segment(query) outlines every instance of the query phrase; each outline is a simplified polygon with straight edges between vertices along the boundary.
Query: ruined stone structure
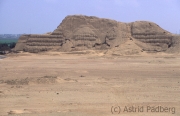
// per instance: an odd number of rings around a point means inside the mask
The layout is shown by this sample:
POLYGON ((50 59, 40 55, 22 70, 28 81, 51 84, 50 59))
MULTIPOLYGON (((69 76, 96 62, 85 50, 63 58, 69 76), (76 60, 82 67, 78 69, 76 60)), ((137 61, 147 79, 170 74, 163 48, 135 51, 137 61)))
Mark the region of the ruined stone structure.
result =
POLYGON ((157 52, 167 51, 169 48, 174 47, 173 45, 177 39, 175 41, 173 35, 160 27, 156 24, 151 22, 143 21, 138 21, 130 23, 124 23, 118 22, 114 20, 99 18, 91 16, 74 15, 72 16, 67 16, 57 28, 52 33, 43 35, 32 35, 34 34, 26 35, 22 35, 19 39, 14 51, 19 51, 36 52, 52 50, 65 51, 73 51, 91 49, 97 50, 109 49, 120 46, 124 43, 129 40, 136 40, 135 43, 145 51, 159 51, 157 52))
POLYGON ((168 32, 159 27, 157 24, 150 22, 141 21, 139 22, 135 22, 131 24, 132 36, 133 37, 138 40, 151 46, 151 47, 147 48, 149 47, 144 47, 142 48, 146 51, 166 51, 170 46, 171 48, 172 40, 172 34, 171 34, 168 32))

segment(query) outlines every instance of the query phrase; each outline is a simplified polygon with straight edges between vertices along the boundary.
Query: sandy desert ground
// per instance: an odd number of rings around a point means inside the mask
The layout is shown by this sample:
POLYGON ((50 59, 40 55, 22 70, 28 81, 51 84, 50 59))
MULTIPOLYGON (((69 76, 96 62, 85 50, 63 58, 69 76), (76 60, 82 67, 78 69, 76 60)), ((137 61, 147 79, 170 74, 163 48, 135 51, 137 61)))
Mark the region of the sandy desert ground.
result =
POLYGON ((154 54, 138 56, 107 56, 103 54, 85 54, 79 53, 73 54, 50 52, 46 53, 34 54, 27 53, 11 54, 6 58, 0 60, 0 115, 3 116, 9 115, 30 116, 109 116, 113 115, 126 116, 180 116, 180 56, 176 55, 158 54, 154 54))

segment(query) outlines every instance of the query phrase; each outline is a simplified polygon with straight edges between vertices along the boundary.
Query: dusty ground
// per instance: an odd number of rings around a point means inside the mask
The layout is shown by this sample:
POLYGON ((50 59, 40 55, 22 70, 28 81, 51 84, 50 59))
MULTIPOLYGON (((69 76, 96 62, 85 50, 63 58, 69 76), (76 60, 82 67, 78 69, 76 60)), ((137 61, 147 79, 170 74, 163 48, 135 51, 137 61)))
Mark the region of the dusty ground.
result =
POLYGON ((158 54, 142 56, 103 56, 103 54, 92 54, 94 55, 76 54, 48 53, 34 54, 23 53, 19 54, 12 54, 0 61, 0 115, 11 115, 34 116, 109 116, 113 115, 128 116, 180 116, 180 56, 170 55, 156 55, 158 54), (158 111, 158 106, 160 107, 164 109, 164 111, 158 111), (125 108, 131 108, 128 112, 125 108))

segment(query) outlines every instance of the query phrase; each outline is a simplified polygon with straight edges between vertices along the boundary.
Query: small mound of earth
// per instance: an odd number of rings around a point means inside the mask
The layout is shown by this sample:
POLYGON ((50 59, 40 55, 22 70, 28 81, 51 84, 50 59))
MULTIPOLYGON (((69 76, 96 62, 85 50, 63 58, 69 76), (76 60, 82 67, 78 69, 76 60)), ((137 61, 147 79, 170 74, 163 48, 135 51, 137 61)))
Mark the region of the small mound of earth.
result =
POLYGON ((28 85, 29 83, 29 79, 27 78, 26 79, 22 79, 8 80, 3 82, 7 84, 10 85, 28 85))
POLYGON ((128 40, 128 41, 123 44, 123 45, 115 47, 116 48, 111 49, 106 52, 106 55, 110 55, 113 54, 111 55, 116 56, 131 55, 138 55, 142 54, 143 51, 142 48, 140 48, 134 41, 136 40, 132 41, 134 40, 128 40))
POLYGON ((31 113, 31 112, 24 109, 25 110, 12 110, 7 113, 10 115, 15 115, 24 114, 31 113))
POLYGON ((78 82, 77 80, 68 78, 64 79, 61 78, 56 76, 43 76, 45 77, 32 78, 18 79, 13 80, 9 80, 3 81, 5 80, 0 80, 0 84, 5 83, 9 85, 22 85, 37 84, 51 84, 58 83, 73 82, 78 82))
POLYGON ((45 77, 41 77, 37 79, 35 79, 35 83, 40 84, 47 84, 56 83, 57 81, 56 82, 57 78, 58 77, 52 76, 43 76, 45 77))

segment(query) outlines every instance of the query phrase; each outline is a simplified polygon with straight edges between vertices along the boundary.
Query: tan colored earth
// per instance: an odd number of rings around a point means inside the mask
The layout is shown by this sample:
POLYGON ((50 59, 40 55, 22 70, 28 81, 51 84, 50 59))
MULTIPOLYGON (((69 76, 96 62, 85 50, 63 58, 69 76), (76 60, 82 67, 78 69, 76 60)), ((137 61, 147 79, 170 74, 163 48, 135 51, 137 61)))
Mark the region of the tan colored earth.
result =
MULTIPOLYGON (((65 52, 67 53, 59 52, 42 52, 38 54, 26 53, 10 54, 4 59, 0 59, 0 116, 4 116, 8 115, 15 116, 88 116, 111 116, 115 115, 124 116, 180 116, 180 55, 161 53, 150 53, 140 52, 140 55, 131 50, 131 47, 127 49, 129 44, 133 44, 130 41, 124 45, 126 47, 121 46, 121 51, 115 50, 119 53, 112 53, 113 50, 103 51, 92 51, 94 50, 85 51, 65 52), (158 108, 158 106, 164 109, 164 111, 156 111, 152 108, 158 108), (131 107, 137 108, 132 110, 127 111, 126 108, 133 108, 131 107)), ((138 46, 135 50, 139 51, 138 46)))
MULTIPOLYGON (((171 33, 167 31, 162 28, 157 24, 149 21, 137 21, 129 23, 125 23, 117 21, 110 19, 100 18, 92 16, 80 15, 70 15, 65 17, 59 25, 52 33, 40 34, 36 34, 22 35, 19 39, 14 49, 15 52, 23 51, 28 52, 35 53, 47 51, 53 51, 66 52, 86 50, 110 50, 115 49, 113 51, 117 49, 121 50, 122 46, 130 40, 135 45, 139 47, 140 51, 151 52, 177 53, 180 53, 180 36, 171 33)), ((119 55, 117 51, 116 54, 119 55)))

